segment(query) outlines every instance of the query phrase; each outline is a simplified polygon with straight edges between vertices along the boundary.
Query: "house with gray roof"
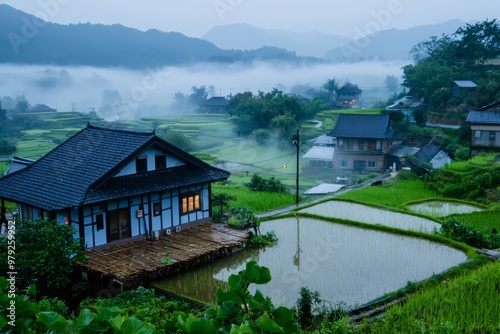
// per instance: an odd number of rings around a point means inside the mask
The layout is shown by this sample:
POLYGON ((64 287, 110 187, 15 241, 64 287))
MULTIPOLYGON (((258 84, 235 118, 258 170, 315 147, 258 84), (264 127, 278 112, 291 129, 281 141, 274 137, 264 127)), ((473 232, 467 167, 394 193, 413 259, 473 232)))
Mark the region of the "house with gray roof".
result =
POLYGON ((315 173, 321 170, 331 170, 333 167, 333 162, 335 139, 325 134, 320 136, 316 138, 312 146, 302 157, 306 161, 308 161, 308 166, 302 168, 302 171, 307 174, 308 173, 315 173))
POLYGON ((18 171, 30 165, 34 162, 34 160, 23 157, 15 156, 10 161, 9 167, 5 173, 5 175, 7 175, 18 171))
POLYGON ((444 152, 440 146, 432 142, 419 148, 418 151, 408 157, 407 162, 414 170, 419 169, 425 172, 432 170, 430 169, 443 168, 447 164, 451 163, 453 160, 444 152))
POLYGON ((473 110, 469 112, 466 121, 471 126, 470 153, 470 158, 482 152, 500 152, 500 101, 495 102, 482 107, 477 110, 473 110))
POLYGON ((75 237, 81 240, 87 249, 131 239, 163 233, 167 234, 210 219, 211 215, 210 195, 211 183, 226 180, 230 174, 226 171, 213 167, 156 136, 154 132, 140 132, 120 130, 99 127, 88 124, 86 127, 38 160, 20 169, 0 178, 0 200, 18 203, 20 219, 34 220, 42 217, 72 225, 75 230, 75 237))
POLYGON ((29 111, 32 112, 56 112, 57 110, 48 106, 44 104, 36 104, 36 105, 30 108, 29 111))
POLYGON ((205 101, 199 105, 199 109, 201 113, 216 113, 223 114, 227 113, 226 108, 229 102, 230 101, 226 98, 222 96, 213 96, 205 101))
POLYGON ((335 150, 334 155, 333 168, 337 170, 342 170, 350 172, 380 172, 388 168, 386 160, 386 154, 392 145, 394 135, 394 131, 390 126, 390 119, 388 115, 341 114, 341 113, 334 128, 329 135, 335 138, 335 150))
POLYGON ((340 88, 336 90, 337 100, 337 105, 343 107, 348 107, 358 105, 361 97, 362 91, 357 85, 348 82, 340 88))
POLYGON ((451 86, 451 90, 452 96, 456 97, 457 96, 461 96, 471 94, 475 92, 477 88, 477 84, 474 82, 470 80, 456 80, 452 82, 451 86))

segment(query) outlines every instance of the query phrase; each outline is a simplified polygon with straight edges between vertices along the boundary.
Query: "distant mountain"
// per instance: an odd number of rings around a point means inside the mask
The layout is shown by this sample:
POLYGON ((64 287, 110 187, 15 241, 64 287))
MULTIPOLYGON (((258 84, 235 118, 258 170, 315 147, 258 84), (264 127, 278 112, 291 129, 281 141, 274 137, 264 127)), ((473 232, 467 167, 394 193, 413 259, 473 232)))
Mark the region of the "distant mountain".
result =
POLYGON ((460 27, 465 25, 466 22, 456 19, 439 24, 420 26, 404 30, 392 29, 381 31, 342 45, 327 52, 326 57, 328 59, 338 61, 351 61, 369 60, 408 59, 412 58, 409 53, 413 47, 418 43, 426 40, 433 36, 441 37, 444 34, 452 34, 460 27))
POLYGON ((177 32, 163 32, 156 30, 150 30, 145 32, 120 25, 82 24, 61 25, 43 21, 31 15, 4 4, 0 4, 0 63, 30 64, 83 65, 103 67, 118 67, 137 68, 156 67, 168 65, 187 65, 199 62, 216 62, 231 63, 251 62, 258 59, 269 61, 315 61, 298 57, 295 53, 280 48, 270 47, 250 51, 228 50, 223 50, 211 43, 201 39, 188 37, 177 32))
POLYGON ((331 34, 326 34, 315 31, 299 32, 294 32, 283 30, 266 30, 247 24, 240 23, 214 27, 201 37, 201 38, 210 42, 223 49, 237 49, 246 50, 257 49, 266 46, 272 46, 293 51, 302 56, 323 57, 327 51, 339 45, 347 40, 339 36, 331 34))

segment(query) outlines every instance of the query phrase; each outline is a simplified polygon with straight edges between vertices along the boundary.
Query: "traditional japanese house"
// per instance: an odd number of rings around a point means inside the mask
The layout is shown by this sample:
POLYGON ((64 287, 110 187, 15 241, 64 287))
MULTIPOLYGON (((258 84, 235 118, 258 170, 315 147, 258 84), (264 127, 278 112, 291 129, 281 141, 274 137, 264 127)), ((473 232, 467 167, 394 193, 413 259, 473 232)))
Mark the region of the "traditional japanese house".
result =
POLYGON ((211 219, 210 195, 212 182, 222 181, 230 177, 228 172, 211 166, 156 136, 154 132, 141 132, 118 130, 89 125, 38 160, 20 169, 0 178, 0 200, 18 203, 20 219, 48 218, 74 226, 76 238, 81 239, 86 248, 91 248, 116 243, 138 237, 168 234, 211 219))

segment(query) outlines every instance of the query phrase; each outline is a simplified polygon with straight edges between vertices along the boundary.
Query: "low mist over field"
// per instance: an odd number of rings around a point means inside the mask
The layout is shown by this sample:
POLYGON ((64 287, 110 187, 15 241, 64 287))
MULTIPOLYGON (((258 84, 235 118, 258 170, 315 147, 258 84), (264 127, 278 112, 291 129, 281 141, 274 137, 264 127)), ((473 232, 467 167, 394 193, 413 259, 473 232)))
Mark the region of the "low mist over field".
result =
POLYGON ((399 62, 362 62, 350 64, 329 64, 301 66, 237 63, 227 66, 202 64, 189 67, 169 67, 137 71, 114 68, 38 66, 0 65, 0 97, 9 96, 14 97, 24 95, 31 106, 42 103, 61 111, 74 111, 87 112, 95 110, 99 113, 105 104, 104 91, 115 92, 114 96, 120 96, 121 100, 112 102, 121 109, 120 118, 133 118, 157 115, 174 114, 178 112, 171 107, 175 93, 189 94, 193 86, 213 86, 211 93, 217 96, 227 96, 245 91, 257 92, 262 91, 266 92, 276 88, 286 93, 292 92, 295 85, 307 85, 319 89, 326 80, 334 77, 341 83, 350 82, 358 85, 364 92, 365 103, 369 104, 378 100, 385 100, 389 95, 384 84, 385 78, 390 75, 400 78, 404 64, 399 62))

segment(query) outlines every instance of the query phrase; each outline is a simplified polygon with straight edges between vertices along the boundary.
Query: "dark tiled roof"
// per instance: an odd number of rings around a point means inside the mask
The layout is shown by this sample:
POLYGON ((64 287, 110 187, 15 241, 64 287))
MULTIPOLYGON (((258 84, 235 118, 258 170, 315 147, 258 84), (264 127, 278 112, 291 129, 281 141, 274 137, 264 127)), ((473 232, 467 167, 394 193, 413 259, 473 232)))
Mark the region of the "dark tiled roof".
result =
POLYGON ((480 111, 500 111, 500 101, 496 101, 492 103, 484 106, 478 109, 480 111))
POLYGON ((336 90, 337 93, 340 94, 361 94, 362 92, 362 91, 357 85, 349 83, 345 83, 341 88, 336 90))
POLYGON ((420 148, 418 152, 416 152, 413 156, 417 159, 422 163, 429 162, 441 151, 441 147, 440 147, 436 145, 424 145, 424 146, 420 148))
POLYGON ((15 156, 11 161, 9 167, 5 173, 5 175, 11 174, 23 169, 28 166, 35 162, 35 160, 28 159, 23 157, 15 156))
POLYGON ((91 204, 119 198, 136 196, 153 192, 169 190, 196 184, 226 180, 229 176, 229 172, 213 167, 206 169, 194 166, 183 166, 161 171, 157 171, 146 174, 138 174, 115 178, 106 183, 97 189, 89 191, 85 199, 83 204, 91 204))
MULTIPOLYGON (((141 152, 154 145, 158 146, 183 160, 188 164, 197 167, 201 171, 214 169, 207 164, 155 136, 154 132, 139 132, 116 130, 95 127, 89 125, 40 159, 31 165, 16 173, 0 178, 0 197, 16 202, 28 204, 34 207, 48 211, 54 211, 79 206, 85 202, 91 188, 92 193, 104 186, 109 179, 141 152)), ((221 175, 216 175, 216 180, 221 175)))
POLYGON ((211 98, 200 104, 200 106, 211 106, 224 107, 230 102, 224 97, 211 97, 211 98))
POLYGON ((32 112, 53 112, 57 111, 57 110, 48 106, 44 104, 38 104, 29 109, 32 112))
POLYGON ((389 127, 390 121, 389 115, 373 115, 351 114, 340 114, 335 127, 329 135, 333 137, 342 138, 366 138, 381 139, 392 138, 394 131, 389 127))
POLYGON ((466 122, 474 124, 500 124, 500 112, 498 111, 470 111, 467 117, 466 122))

